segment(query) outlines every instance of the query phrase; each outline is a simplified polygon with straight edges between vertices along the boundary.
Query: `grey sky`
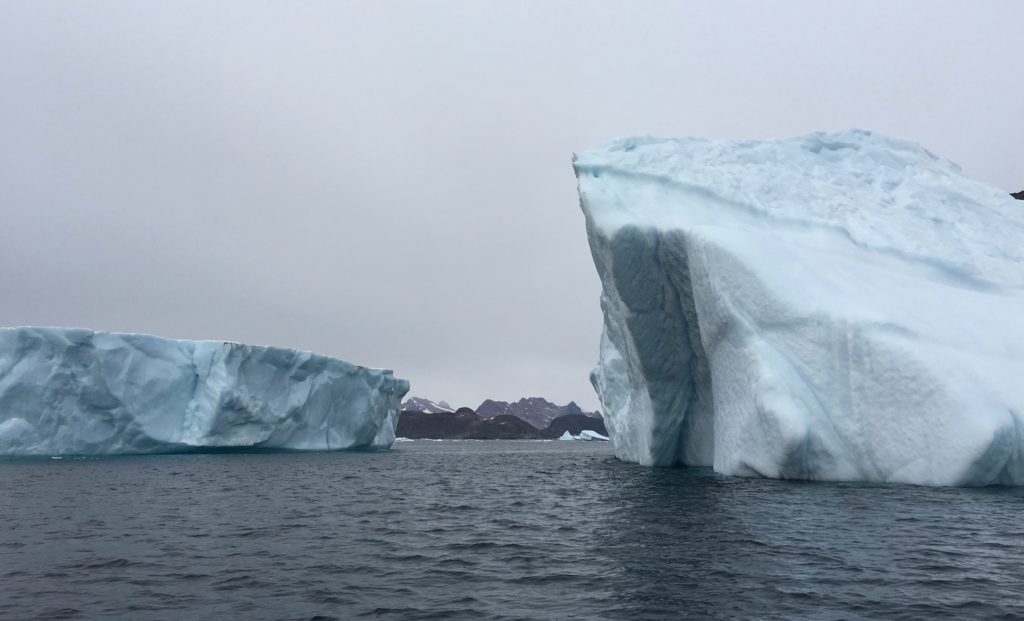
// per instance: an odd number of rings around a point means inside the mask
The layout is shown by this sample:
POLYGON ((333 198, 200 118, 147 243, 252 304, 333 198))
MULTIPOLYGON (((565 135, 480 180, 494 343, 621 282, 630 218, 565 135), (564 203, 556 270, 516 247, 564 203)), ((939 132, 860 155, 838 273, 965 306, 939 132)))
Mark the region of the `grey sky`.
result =
POLYGON ((600 330, 599 285, 590 260, 569 155, 615 136, 642 134, 723 138, 766 138, 857 126, 912 139, 961 164, 968 173, 1009 191, 1024 188, 1024 2, 379 2, 0 2, 0 325, 64 325, 289 346, 392 369, 412 381, 414 394, 475 406, 485 397, 509 399, 533 395, 597 406, 586 377, 596 357, 600 330))

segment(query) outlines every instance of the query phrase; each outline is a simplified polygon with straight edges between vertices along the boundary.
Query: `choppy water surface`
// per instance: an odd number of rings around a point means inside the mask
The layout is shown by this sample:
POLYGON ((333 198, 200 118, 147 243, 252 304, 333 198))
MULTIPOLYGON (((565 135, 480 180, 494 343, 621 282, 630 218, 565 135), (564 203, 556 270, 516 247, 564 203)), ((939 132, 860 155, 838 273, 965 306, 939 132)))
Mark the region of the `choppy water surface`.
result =
POLYGON ((400 443, 393 451, 376 453, 191 455, 123 458, 3 461, 0 469, 0 618, 263 618, 478 619, 859 618, 1016 617, 1024 614, 1024 496, 1012 489, 935 489, 901 486, 796 483, 719 477, 705 471, 645 468, 616 462, 606 444, 555 442, 428 442, 400 443))

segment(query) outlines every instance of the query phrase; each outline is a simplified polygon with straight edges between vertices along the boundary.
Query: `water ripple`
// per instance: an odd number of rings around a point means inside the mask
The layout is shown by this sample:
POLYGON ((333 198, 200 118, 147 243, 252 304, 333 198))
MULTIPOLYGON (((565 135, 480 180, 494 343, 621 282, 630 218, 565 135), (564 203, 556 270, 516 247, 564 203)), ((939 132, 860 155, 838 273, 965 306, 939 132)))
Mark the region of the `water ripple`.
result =
POLYGON ((1009 489, 970 490, 871 485, 804 483, 725 478, 705 470, 647 469, 615 461, 606 445, 577 443, 409 442, 390 452, 321 454, 202 455, 72 460, 0 461, 0 618, 30 618, 477 619, 854 619, 1017 618, 1024 615, 1024 528, 1018 518, 1024 505, 1024 491, 1009 489))

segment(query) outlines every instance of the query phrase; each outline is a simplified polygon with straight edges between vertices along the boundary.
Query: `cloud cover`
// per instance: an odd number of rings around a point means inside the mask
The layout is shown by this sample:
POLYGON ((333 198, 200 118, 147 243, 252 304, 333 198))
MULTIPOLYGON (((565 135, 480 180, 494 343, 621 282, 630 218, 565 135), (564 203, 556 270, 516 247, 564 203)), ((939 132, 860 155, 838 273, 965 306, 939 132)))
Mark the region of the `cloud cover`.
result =
POLYGON ((569 160, 572 152, 624 134, 766 139, 817 130, 865 127, 914 140, 958 162, 971 174, 1010 191, 1024 188, 1024 82, 1021 78, 1023 4, 1016 2, 356 2, 81 2, 0 3, 0 324, 73 326, 294 347, 392 369, 413 382, 412 394, 474 406, 486 397, 509 399, 533 395, 597 405, 587 381, 600 334, 599 283, 592 267, 569 160))

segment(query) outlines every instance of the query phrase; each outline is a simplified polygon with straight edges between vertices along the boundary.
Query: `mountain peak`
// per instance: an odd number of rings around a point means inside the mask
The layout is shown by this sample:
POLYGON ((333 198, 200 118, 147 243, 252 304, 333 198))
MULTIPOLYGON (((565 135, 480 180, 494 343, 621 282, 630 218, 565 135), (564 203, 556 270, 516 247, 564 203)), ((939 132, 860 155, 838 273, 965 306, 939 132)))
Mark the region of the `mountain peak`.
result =
POLYGON ((410 397, 401 404, 401 410, 406 411, 417 411, 427 413, 435 413, 452 412, 453 408, 445 401, 436 402, 428 399, 417 397, 410 397))
POLYGON ((596 417, 600 417, 596 412, 584 412, 573 400, 567 406, 560 406, 542 397, 524 397, 512 403, 488 399, 483 402, 476 411, 477 415, 486 419, 493 418, 497 416, 511 415, 519 418, 539 429, 545 429, 555 418, 568 414, 575 414, 596 417))

